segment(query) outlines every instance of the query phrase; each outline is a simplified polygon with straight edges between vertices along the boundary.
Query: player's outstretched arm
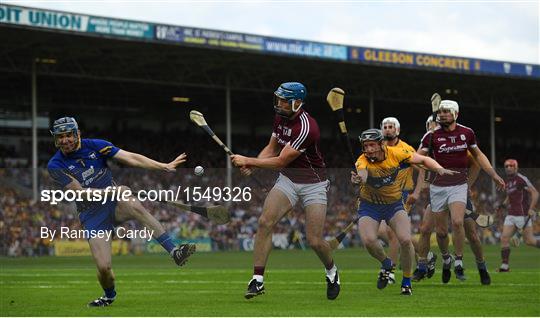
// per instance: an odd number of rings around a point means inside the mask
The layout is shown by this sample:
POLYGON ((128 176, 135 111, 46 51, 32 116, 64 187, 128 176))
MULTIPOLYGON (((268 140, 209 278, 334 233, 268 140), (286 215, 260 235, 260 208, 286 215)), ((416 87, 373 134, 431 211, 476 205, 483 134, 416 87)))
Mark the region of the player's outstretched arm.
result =
POLYGON ((412 164, 421 164, 423 165, 430 170, 435 172, 439 174, 440 175, 453 175, 458 173, 460 173, 455 171, 446 169, 444 168, 440 165, 433 159, 429 157, 421 155, 417 153, 413 153, 409 162, 412 164))
POLYGON ((498 175, 485 155, 479 148, 480 147, 473 147, 469 149, 471 153, 476 160, 480 166, 495 182, 498 190, 503 190, 505 187, 505 183, 503 179, 498 175))
POLYGON ((278 170, 285 167, 299 156, 300 156, 301 152, 292 148, 288 143, 281 151, 278 156, 275 156, 267 158, 259 158, 247 157, 239 155, 232 155, 231 160, 234 165, 238 167, 255 167, 267 169, 274 169, 278 170))
POLYGON ((158 170, 170 172, 176 171, 176 168, 186 161, 187 156, 184 152, 172 161, 168 163, 162 163, 149 158, 143 155, 123 150, 119 150, 114 156, 113 159, 114 159, 121 163, 131 167, 141 168, 151 170, 158 170))
POLYGON ((469 167, 468 178, 468 182, 469 190, 471 187, 475 182, 479 176, 479 175, 481 168, 480 166, 474 157, 472 157, 470 161, 469 167))

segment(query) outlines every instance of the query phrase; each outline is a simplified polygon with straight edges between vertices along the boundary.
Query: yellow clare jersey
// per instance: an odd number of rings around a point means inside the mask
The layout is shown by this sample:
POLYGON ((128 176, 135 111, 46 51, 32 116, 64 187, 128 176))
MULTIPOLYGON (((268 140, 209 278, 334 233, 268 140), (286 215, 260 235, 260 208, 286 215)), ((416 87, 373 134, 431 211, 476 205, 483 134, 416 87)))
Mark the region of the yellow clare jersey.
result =
MULTIPOLYGON (((410 164, 406 164, 406 168, 402 169, 398 172, 397 182, 402 185, 402 190, 406 191, 410 191, 414 190, 413 169, 410 164)), ((400 141, 394 146, 387 145, 388 148, 397 148, 402 149, 411 153, 415 153, 415 149, 411 146, 402 140, 398 140, 400 141)))
POLYGON ((388 147, 384 146, 385 158, 382 162, 370 162, 363 153, 358 159, 356 163, 357 170, 367 169, 368 173, 368 177, 366 182, 360 189, 360 197, 361 201, 367 201, 376 204, 390 204, 402 199, 402 185, 397 178, 400 170, 409 167, 413 152, 397 147, 388 147))

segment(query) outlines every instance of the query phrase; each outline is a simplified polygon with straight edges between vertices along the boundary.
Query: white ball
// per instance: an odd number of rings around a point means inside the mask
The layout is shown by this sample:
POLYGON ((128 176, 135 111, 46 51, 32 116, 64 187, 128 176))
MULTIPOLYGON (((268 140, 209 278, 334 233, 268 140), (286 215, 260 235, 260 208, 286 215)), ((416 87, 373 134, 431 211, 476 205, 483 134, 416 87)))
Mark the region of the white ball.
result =
POLYGON ((194 174, 198 176, 202 176, 204 173, 204 168, 201 166, 196 166, 194 170, 194 174))

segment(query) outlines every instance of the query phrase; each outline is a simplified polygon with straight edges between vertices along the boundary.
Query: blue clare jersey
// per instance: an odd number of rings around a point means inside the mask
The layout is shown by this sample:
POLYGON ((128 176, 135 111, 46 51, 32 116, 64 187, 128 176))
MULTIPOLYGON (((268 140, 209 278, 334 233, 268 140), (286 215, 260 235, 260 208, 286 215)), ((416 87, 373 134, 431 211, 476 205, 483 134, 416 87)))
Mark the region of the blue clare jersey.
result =
MULTIPOLYGON (((98 139, 82 139, 80 148, 76 151, 65 155, 59 149, 55 154, 48 162, 48 170, 50 175, 58 186, 63 189, 68 184, 72 182, 72 177, 80 183, 83 188, 93 188, 102 189, 113 185, 113 180, 111 171, 107 165, 107 159, 113 157, 120 149, 116 147, 111 143, 107 141, 98 139)), ((82 202, 77 202, 77 209, 79 213, 93 211, 97 210, 102 206, 102 202, 92 202, 84 201, 82 202)))

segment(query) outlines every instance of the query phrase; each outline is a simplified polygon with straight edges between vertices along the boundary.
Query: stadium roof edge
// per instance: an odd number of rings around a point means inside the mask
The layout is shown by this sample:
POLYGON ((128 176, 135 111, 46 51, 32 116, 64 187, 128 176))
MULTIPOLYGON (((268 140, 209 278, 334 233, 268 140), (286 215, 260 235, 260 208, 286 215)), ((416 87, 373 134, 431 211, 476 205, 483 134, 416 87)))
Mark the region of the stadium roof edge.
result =
POLYGON ((89 15, 64 11, 35 8, 3 3, 0 7, 0 24, 14 25, 25 28, 36 29, 56 30, 102 37, 110 37, 159 43, 186 45, 225 50, 234 50, 301 57, 316 58, 369 65, 381 65, 394 67, 468 74, 540 79, 540 64, 532 64, 491 60, 387 49, 360 47, 348 45, 259 35, 193 27, 178 26, 167 24, 89 15))

